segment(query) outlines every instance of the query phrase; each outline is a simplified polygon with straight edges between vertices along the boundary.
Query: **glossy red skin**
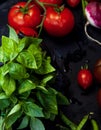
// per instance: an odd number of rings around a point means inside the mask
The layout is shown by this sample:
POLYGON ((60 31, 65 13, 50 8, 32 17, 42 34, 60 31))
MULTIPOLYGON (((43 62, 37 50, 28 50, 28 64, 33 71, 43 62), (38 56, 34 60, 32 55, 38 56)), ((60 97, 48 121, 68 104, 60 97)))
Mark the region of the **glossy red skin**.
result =
POLYGON ((77 78, 78 84, 84 89, 86 89, 91 86, 93 79, 92 72, 91 74, 90 70, 86 69, 81 69, 78 73, 77 78))
POLYGON ((38 33, 32 28, 26 27, 22 27, 18 30, 16 30, 17 34, 21 33, 25 36, 27 36, 38 37, 38 33))
POLYGON ((70 33, 72 30, 74 26, 75 22, 73 13, 67 8, 64 8, 61 12, 57 12, 54 8, 55 7, 51 7, 47 8, 46 14, 46 18, 45 18, 43 26, 47 33, 50 35, 57 37, 61 37, 66 35, 70 33))
POLYGON ((97 82, 101 83, 101 58, 97 60, 94 66, 94 76, 97 82))
POLYGON ((61 5, 63 2, 63 0, 38 0, 41 2, 50 4, 54 4, 61 5))
POLYGON ((66 0, 67 4, 71 7, 75 7, 79 4, 81 0, 66 0))
POLYGON ((101 88, 100 88, 97 93, 97 102, 100 108, 101 106, 101 88))
POLYGON ((34 5, 31 4, 31 2, 28 6, 28 10, 27 13, 24 14, 20 9, 22 6, 22 8, 25 7, 26 3, 27 2, 18 2, 18 3, 11 7, 8 13, 8 24, 13 27, 13 28, 18 29, 23 26, 23 27, 27 27, 34 28, 38 25, 40 24, 42 17, 41 18, 41 13, 39 9, 39 8, 34 5))

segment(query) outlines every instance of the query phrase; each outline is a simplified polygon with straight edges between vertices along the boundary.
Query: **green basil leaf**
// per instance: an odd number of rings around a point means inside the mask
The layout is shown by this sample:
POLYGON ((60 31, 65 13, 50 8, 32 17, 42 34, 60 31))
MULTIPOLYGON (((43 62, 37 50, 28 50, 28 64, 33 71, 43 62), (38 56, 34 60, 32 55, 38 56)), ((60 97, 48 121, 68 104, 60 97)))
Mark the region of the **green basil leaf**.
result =
POLYGON ((56 95, 50 88, 47 93, 45 93, 41 91, 42 92, 38 91, 37 93, 37 97, 42 106, 44 107, 45 111, 55 114, 58 114, 58 108, 57 104, 56 95))
POLYGON ((27 79, 28 80, 23 81, 19 87, 18 89, 18 93, 21 94, 36 88, 36 86, 32 81, 27 79))
POLYGON ((3 99, 7 99, 9 97, 3 92, 1 92, 0 95, 0 100, 3 99))
POLYGON ((44 125, 40 119, 36 118, 31 118, 30 123, 30 129, 33 130, 45 130, 45 129, 44 125))
POLYGON ((6 118, 5 119, 5 125, 6 129, 10 128, 18 119, 20 116, 21 118, 22 113, 21 109, 21 105, 20 104, 16 104, 11 110, 8 114, 6 118))
POLYGON ((63 105, 69 105, 70 103, 68 99, 66 99, 68 98, 64 96, 61 92, 57 92, 57 100, 58 104, 63 105))
POLYGON ((7 117, 17 112, 21 109, 21 104, 16 104, 11 110, 8 114, 7 117))
POLYGON ((3 86, 5 75, 8 74, 9 71, 8 66, 6 63, 5 66, 4 64, 1 68, 0 66, 0 91, 2 86, 3 86))
POLYGON ((29 119, 28 116, 24 116, 18 128, 16 129, 23 129, 27 127, 29 123, 29 119))
POLYGON ((4 61, 6 58, 6 61, 5 62, 9 60, 12 61, 18 54, 17 47, 17 43, 13 40, 5 36, 2 36, 2 46, 4 61))
POLYGON ((15 80, 10 77, 11 76, 6 75, 4 78, 4 82, 3 83, 2 88, 7 96, 9 96, 15 91, 16 87, 16 85, 15 80))
POLYGON ((29 75, 26 71, 26 68, 22 65, 18 63, 11 62, 9 65, 9 72, 10 76, 14 79, 19 79, 17 80, 27 78, 29 77, 29 75))
POLYGON ((4 99, 0 99, 0 110, 5 110, 3 109, 8 108, 11 102, 10 101, 7 97, 7 100, 6 98, 4 99))
POLYGON ((32 102, 25 102, 23 105, 24 109, 24 112, 27 113, 25 114, 31 117, 44 117, 42 110, 43 109, 34 103, 32 102))
POLYGON ((34 71, 37 73, 40 74, 47 74, 55 71, 55 68, 51 65, 50 61, 51 63, 50 57, 47 57, 47 59, 43 59, 42 64, 43 65, 39 66, 41 67, 34 71))
POLYGON ((37 65, 34 57, 30 52, 26 51, 23 51, 18 55, 17 60, 17 61, 23 65, 24 66, 28 68, 37 69, 37 65))
POLYGON ((18 36, 16 32, 12 27, 8 25, 9 29, 9 38, 14 40, 14 41, 18 43, 19 41, 19 40, 18 36))
POLYGON ((47 74, 49 75, 45 75, 45 76, 41 81, 40 85, 42 86, 46 86, 47 82, 48 82, 55 76, 52 74, 47 74))
MULTIPOLYGON (((25 37, 21 39, 20 39, 18 47, 18 51, 20 52, 25 49, 29 48, 30 45, 34 44, 35 46, 39 46, 39 45, 42 41, 42 39, 35 38, 29 37, 25 37)), ((33 51, 34 51, 34 50, 33 49, 33 51)))

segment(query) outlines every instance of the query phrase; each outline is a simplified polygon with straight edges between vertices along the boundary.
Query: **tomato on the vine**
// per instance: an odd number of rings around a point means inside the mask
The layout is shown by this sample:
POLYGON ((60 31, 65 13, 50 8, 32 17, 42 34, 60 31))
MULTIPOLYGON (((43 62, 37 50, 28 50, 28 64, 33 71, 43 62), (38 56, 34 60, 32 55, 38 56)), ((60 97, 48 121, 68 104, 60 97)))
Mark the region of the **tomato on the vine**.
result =
POLYGON ((81 88, 82 87, 84 89, 86 89, 90 87, 93 81, 93 77, 91 71, 89 69, 83 68, 84 69, 80 69, 77 75, 77 81, 81 88))
POLYGON ((63 2, 63 0, 40 0, 38 1, 43 3, 50 4, 54 4, 61 5, 63 2))
POLYGON ((36 25, 37 27, 40 23, 42 19, 41 13, 39 8, 35 5, 32 4, 34 3, 29 3, 26 7, 26 3, 28 2, 18 2, 17 4, 13 5, 10 9, 8 13, 8 24, 14 28, 15 29, 19 30, 19 28, 23 27, 36 28, 36 25))
POLYGON ((71 10, 65 7, 62 9, 60 8, 62 7, 55 7, 57 8, 53 7, 48 7, 46 11, 46 15, 43 25, 44 28, 48 34, 53 36, 60 37, 64 36, 70 33, 72 30, 74 26, 75 22, 74 16, 71 10))
POLYGON ((71 7, 75 7, 79 4, 81 0, 66 0, 67 4, 71 7))

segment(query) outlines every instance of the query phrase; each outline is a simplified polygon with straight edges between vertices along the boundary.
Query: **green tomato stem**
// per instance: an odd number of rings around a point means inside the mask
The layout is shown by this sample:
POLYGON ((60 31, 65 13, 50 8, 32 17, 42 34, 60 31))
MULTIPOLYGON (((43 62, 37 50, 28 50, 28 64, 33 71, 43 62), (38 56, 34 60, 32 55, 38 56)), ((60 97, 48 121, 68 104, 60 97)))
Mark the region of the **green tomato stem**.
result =
POLYGON ((86 16, 85 13, 85 8, 88 3, 86 0, 82 0, 81 3, 82 1, 82 7, 83 15, 86 16))

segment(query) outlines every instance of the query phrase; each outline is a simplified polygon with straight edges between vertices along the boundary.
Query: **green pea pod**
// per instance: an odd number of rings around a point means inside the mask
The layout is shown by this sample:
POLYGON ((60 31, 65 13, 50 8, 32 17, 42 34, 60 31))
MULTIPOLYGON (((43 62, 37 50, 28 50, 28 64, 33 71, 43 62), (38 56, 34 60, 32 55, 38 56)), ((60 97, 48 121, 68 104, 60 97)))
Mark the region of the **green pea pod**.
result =
POLYGON ((86 114, 80 122, 76 129, 77 130, 82 130, 83 127, 87 121, 89 117, 89 113, 87 116, 86 114))
POLYGON ((60 116, 62 120, 68 128, 69 126, 71 130, 76 130, 76 126, 77 127, 75 123, 70 120, 61 112, 60 111, 60 116))
POLYGON ((91 122, 93 130, 99 130, 99 127, 96 121, 97 120, 91 119, 91 122))

